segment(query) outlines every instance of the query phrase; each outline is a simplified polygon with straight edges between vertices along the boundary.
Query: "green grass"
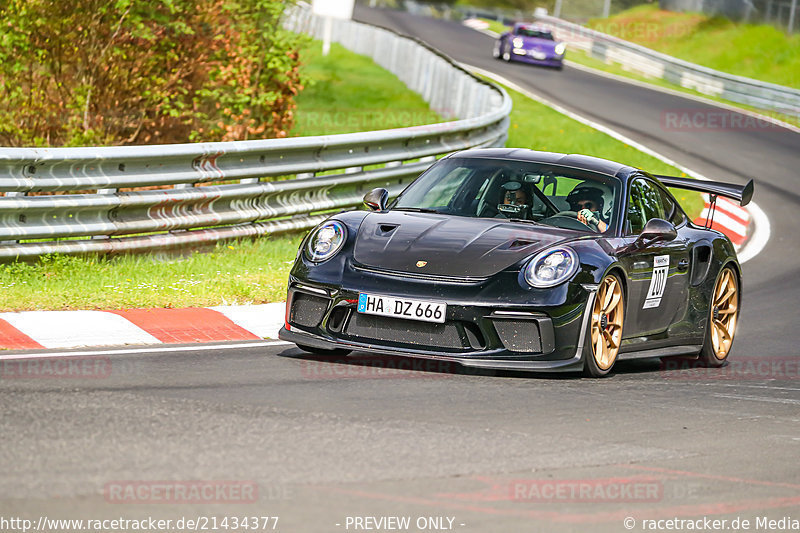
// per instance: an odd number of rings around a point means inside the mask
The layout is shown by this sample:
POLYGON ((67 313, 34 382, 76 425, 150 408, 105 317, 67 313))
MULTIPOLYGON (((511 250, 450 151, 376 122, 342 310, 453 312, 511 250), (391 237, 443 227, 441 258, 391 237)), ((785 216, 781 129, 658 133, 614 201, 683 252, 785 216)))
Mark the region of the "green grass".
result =
POLYGON ((482 18, 478 19, 488 23, 489 25, 488 29, 497 33, 501 34, 511 29, 511 27, 505 25, 500 21, 489 19, 482 18))
POLYGON ((379 67, 369 58, 351 52, 333 42, 328 56, 321 56, 321 42, 313 40, 308 47, 301 52, 301 59, 306 76, 312 81, 296 98, 298 107, 295 126, 290 133, 291 136, 305 136, 324 135, 407 127, 441 122, 442 118, 432 110, 420 95, 410 90, 393 74, 379 67))
POLYGON ((89 309, 162 308, 246 304, 282 301, 286 295, 286 280, 301 239, 299 235, 220 244, 211 253, 194 253, 187 257, 160 260, 152 256, 123 256, 109 259, 57 255, 45 256, 36 264, 15 263, 0 265, 0 311, 89 309))
POLYGON ((734 23, 727 19, 694 13, 679 13, 660 10, 657 5, 641 5, 605 19, 594 19, 589 21, 588 26, 678 58, 721 71, 790 87, 800 88, 800 34, 789 35, 771 26, 734 23))

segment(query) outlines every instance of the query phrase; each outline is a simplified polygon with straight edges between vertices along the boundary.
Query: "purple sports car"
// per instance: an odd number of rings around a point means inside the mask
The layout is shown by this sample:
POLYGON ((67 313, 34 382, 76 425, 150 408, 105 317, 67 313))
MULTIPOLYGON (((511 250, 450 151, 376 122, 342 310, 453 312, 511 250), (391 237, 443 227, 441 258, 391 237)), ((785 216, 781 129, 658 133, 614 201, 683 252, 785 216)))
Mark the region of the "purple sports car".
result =
POLYGON ((516 23, 512 30, 501 35, 494 44, 493 57, 507 61, 519 61, 562 69, 566 47, 565 43, 556 42, 550 30, 539 25, 522 23, 516 23))

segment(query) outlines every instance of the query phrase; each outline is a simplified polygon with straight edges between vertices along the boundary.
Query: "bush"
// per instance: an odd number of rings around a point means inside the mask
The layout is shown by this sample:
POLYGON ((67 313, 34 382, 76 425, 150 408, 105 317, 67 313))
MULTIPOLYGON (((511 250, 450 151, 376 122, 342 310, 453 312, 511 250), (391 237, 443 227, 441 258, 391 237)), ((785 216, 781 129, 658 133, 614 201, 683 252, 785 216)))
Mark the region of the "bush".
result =
POLYGON ((8 0, 0 5, 0 146, 56 146, 146 144, 226 140, 285 136, 293 121, 294 97, 302 87, 298 66, 298 36, 280 28, 279 20, 288 0, 8 0))

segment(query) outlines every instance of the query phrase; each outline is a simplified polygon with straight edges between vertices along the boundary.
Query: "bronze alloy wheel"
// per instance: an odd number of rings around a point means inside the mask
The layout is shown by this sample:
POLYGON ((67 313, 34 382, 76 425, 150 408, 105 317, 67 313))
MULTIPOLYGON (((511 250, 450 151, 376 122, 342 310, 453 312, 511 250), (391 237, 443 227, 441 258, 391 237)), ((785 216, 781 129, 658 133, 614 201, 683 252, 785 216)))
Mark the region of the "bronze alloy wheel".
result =
POLYGON ((720 362, 725 360, 731 347, 737 323, 739 294, 737 277, 731 268, 724 268, 716 283, 711 304, 710 315, 710 334, 713 356, 720 362))
POLYGON ((600 285, 593 305, 590 328, 590 336, 592 361, 586 360, 586 369, 588 374, 597 377, 607 374, 615 362, 621 345, 624 314, 624 296, 621 282, 615 274, 610 274, 605 276, 600 285))

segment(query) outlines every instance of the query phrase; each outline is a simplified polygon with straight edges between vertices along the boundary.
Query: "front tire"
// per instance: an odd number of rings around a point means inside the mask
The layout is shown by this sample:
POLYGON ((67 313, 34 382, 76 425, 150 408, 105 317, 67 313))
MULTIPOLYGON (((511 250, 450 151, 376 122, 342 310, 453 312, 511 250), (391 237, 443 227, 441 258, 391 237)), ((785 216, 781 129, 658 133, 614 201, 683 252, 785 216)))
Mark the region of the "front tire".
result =
POLYGON ((721 367, 726 361, 732 345, 735 332, 738 322, 738 316, 740 301, 739 281, 736 273, 732 267, 726 266, 720 272, 716 280, 709 307, 709 315, 703 347, 699 356, 699 361, 704 365, 710 367, 721 367))
POLYGON ((502 59, 506 62, 510 62, 511 60, 511 55, 510 50, 506 47, 504 45, 502 55, 502 59))
POLYGON ((501 41, 497 41, 496 40, 493 48, 493 57, 496 59, 500 59, 501 55, 501 41))
POLYGON ((331 349, 320 348, 301 344, 296 344, 297 347, 303 351, 314 354, 318 355, 335 356, 343 356, 348 355, 352 351, 343 348, 331 349))
POLYGON ((624 293, 621 280, 616 274, 611 273, 605 276, 601 282, 593 304, 589 330, 586 341, 590 346, 584 346, 584 375, 597 378, 607 376, 612 369, 617 358, 622 339, 622 332, 624 320, 624 293))

